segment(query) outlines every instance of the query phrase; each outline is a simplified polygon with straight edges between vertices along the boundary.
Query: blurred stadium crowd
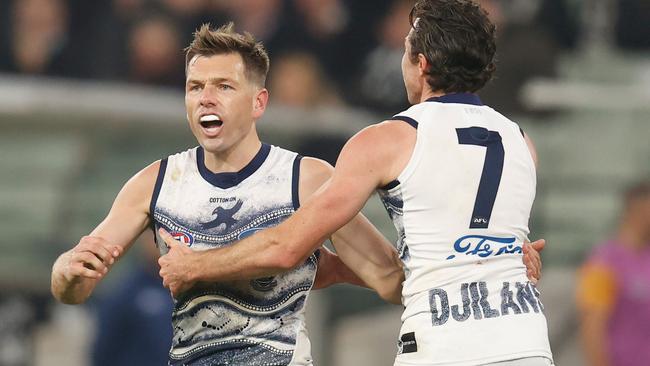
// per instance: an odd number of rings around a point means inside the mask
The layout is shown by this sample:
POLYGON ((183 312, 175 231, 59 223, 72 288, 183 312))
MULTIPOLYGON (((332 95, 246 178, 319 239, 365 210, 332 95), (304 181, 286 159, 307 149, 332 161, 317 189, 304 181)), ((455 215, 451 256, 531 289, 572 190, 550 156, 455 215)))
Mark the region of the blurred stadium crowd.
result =
MULTIPOLYGON (((4 0, 0 5, 0 72, 99 80, 124 81, 182 89, 184 82, 182 49, 188 44, 192 33, 201 24, 207 22, 217 25, 233 20, 240 30, 249 31, 266 45, 272 60, 271 89, 274 102, 293 106, 334 105, 345 103, 376 109, 390 113, 406 106, 399 65, 404 36, 408 30, 407 16, 413 1, 404 0, 351 1, 347 0, 113 0, 4 0)), ((556 59, 559 53, 573 50, 594 34, 599 21, 615 45, 623 49, 644 49, 650 47, 647 31, 650 14, 648 2, 640 0, 602 1, 574 0, 519 1, 515 0, 480 0, 481 5, 489 12, 499 31, 499 73, 482 95, 488 104, 497 105, 506 113, 527 111, 512 95, 530 76, 556 76, 556 59)))
MULTIPOLYGON (((218 25, 233 19, 239 29, 251 32, 265 44, 271 55, 273 68, 271 85, 274 103, 302 105, 350 103, 392 112, 404 106, 405 99, 399 66, 403 45, 403 38, 410 26, 406 21, 412 0, 347 1, 343 0, 111 0, 5 0, 0 3, 0 71, 27 74, 113 81, 117 80, 178 88, 182 88, 184 80, 182 50, 188 43, 192 33, 201 23, 208 22, 218 25)), ((526 1, 506 0, 481 0, 482 4, 490 13, 499 30, 499 48, 500 72, 497 79, 485 92, 488 101, 498 105, 507 112, 520 111, 522 107, 509 95, 528 78, 535 75, 554 76, 557 52, 574 49, 584 35, 581 2, 569 0, 526 1)), ((622 0, 615 3, 620 17, 614 24, 616 43, 622 47, 641 48, 650 46, 650 42, 639 29, 648 21, 647 1, 622 0), (629 21, 636 16, 639 21, 629 21)))
MULTIPOLYGON (((647 117, 650 83, 650 2, 646 0, 479 0, 498 27, 497 76, 480 94, 485 103, 518 121, 535 140, 540 153, 539 190, 531 225, 534 236, 549 239, 542 290, 549 310, 551 339, 558 364, 579 365, 580 357, 574 358, 579 318, 574 311, 574 294, 579 293, 580 307, 612 308, 614 293, 599 294, 598 276, 574 275, 593 245, 617 231, 619 195, 629 184, 650 177, 650 124, 647 117), (530 82, 540 78, 557 82, 543 89, 534 104, 523 95, 530 82), (575 281, 589 282, 589 294, 586 285, 576 290, 575 281), (587 95, 581 99, 583 82, 589 82, 587 95), (619 107, 625 101, 633 107, 619 107)), ((184 49, 198 25, 209 22, 216 26, 233 20, 238 30, 251 32, 266 45, 272 61, 268 84, 272 106, 298 109, 363 110, 383 119, 407 107, 400 66, 411 0, 0 0, 0 99, 12 93, 1 88, 3 80, 48 80, 61 78, 101 85, 108 82, 142 85, 177 93, 180 103, 184 86, 184 49)), ((151 133, 125 129, 117 132, 68 125, 69 136, 51 126, 51 142, 44 142, 41 135, 11 120, 43 121, 39 113, 22 117, 0 100, 0 167, 9 173, 0 178, 0 227, 6 234, 0 245, 7 253, 4 260, 23 250, 47 263, 97 223, 124 178, 132 173, 127 167, 142 166, 142 161, 131 161, 174 151, 179 130, 159 129, 160 138, 140 148, 134 147, 151 133), (29 224, 34 243, 15 246, 10 231, 21 231, 13 204, 16 195, 8 186, 28 183, 15 183, 11 176, 22 177, 5 167, 32 169, 26 176, 48 183, 47 168, 56 169, 58 162, 31 163, 23 141, 38 142, 41 152, 57 151, 66 177, 54 192, 52 216, 43 225, 29 224), (56 202, 70 203, 61 214, 56 202), (69 155, 77 159, 72 163, 62 161, 69 155), (73 229, 58 228, 71 222, 73 229)), ((0 282, 0 365, 70 365, 106 361, 113 349, 97 340, 94 356, 56 357, 57 350, 89 351, 94 336, 86 328, 94 322, 72 311, 52 311, 51 296, 39 286, 37 291, 16 285, 29 276, 19 271, 0 282), (59 336, 65 330, 86 342, 82 346, 59 336)), ((385 334, 386 343, 374 343, 366 338, 395 328, 398 310, 389 317, 363 318, 369 309, 381 310, 376 301, 342 289, 311 300, 323 315, 314 320, 315 355, 320 365, 389 365, 393 349, 375 349, 393 344, 393 333, 385 334), (372 361, 375 353, 384 363, 372 361)), ((130 312, 143 311, 142 302, 161 297, 152 272, 133 265, 132 281, 144 287, 115 289, 114 298, 98 308, 99 338, 108 342, 129 341, 105 332, 125 316, 109 311, 121 305, 130 312)), ((313 132, 286 146, 334 162, 345 135, 318 135, 313 132)), ((151 334, 163 334, 154 325, 167 316, 167 304, 140 316, 150 320, 151 334)), ((650 304, 650 280, 636 287, 634 292, 650 304)), ((137 335, 138 328, 109 329, 117 334, 137 335)), ((99 117, 123 127, 110 116, 99 117)), ((603 280, 611 287, 611 272, 603 280)), ((51 206, 38 206, 43 213, 51 206)))

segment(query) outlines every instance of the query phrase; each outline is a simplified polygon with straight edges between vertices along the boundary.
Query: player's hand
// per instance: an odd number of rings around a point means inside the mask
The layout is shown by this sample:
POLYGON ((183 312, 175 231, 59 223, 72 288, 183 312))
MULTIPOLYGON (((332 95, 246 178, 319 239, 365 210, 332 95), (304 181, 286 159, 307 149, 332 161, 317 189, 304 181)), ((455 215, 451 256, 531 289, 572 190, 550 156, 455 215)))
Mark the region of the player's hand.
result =
POLYGON ((158 262, 161 268, 159 273, 163 280, 163 285, 171 291, 173 297, 175 297, 191 288, 195 284, 191 278, 193 257, 196 253, 185 245, 171 236, 168 232, 161 228, 159 231, 160 236, 164 241, 170 250, 167 253, 159 258, 158 262))
POLYGON ((544 249, 545 245, 545 239, 540 239, 530 243, 526 242, 523 246, 523 261, 526 266, 527 270, 527 277, 532 283, 536 285, 541 278, 542 263, 541 261, 540 252, 544 249))
POLYGON ((100 279, 107 274, 111 267, 123 252, 123 248, 118 245, 113 245, 101 237, 89 236, 85 236, 80 239, 78 244, 68 252, 61 264, 62 267, 60 272, 67 282, 72 282, 83 278, 100 279))
POLYGON ((339 283, 346 283, 359 286, 369 287, 342 261, 338 255, 332 252, 323 245, 320 249, 320 253, 317 271, 314 282, 313 289, 321 289, 339 283))
POLYGON ((340 261, 337 255, 324 246, 319 249, 319 253, 318 265, 316 275, 314 280, 313 289, 320 289, 325 288, 337 283, 337 266, 340 261))

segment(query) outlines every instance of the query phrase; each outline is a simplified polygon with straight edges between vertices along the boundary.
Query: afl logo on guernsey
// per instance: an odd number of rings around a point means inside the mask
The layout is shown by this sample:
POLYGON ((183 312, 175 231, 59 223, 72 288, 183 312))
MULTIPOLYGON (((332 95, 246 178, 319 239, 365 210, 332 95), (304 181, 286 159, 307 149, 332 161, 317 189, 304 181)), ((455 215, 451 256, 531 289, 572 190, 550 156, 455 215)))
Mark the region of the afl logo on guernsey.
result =
POLYGON ((175 239, 188 246, 190 246, 193 244, 194 240, 193 236, 191 234, 182 232, 179 232, 175 231, 177 232, 170 232, 170 235, 175 239))

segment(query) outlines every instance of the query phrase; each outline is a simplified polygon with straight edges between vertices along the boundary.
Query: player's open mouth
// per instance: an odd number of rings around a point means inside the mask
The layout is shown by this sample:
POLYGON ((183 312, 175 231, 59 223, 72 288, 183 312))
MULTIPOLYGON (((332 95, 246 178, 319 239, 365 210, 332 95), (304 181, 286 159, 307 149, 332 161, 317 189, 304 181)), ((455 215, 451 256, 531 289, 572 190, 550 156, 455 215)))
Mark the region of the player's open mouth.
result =
POLYGON ((215 134, 219 131, 223 124, 219 116, 214 114, 205 115, 201 116, 200 120, 200 124, 205 132, 209 134, 215 134))

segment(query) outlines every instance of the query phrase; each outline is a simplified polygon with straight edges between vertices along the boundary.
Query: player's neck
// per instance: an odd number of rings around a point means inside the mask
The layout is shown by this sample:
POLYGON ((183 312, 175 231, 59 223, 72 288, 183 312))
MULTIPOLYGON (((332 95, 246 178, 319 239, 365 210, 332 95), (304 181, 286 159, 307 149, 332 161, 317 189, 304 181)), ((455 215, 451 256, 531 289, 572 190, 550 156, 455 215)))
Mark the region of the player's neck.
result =
POLYGON ((449 93, 447 93, 443 91, 434 91, 427 88, 428 89, 425 89, 421 95, 420 101, 418 102, 422 103, 431 98, 439 97, 444 95, 449 93))
POLYGON ((204 159, 204 163, 207 168, 214 173, 237 172, 244 168, 255 156, 259 151, 261 147, 261 143, 256 133, 252 133, 228 149, 222 152, 212 153, 205 150, 204 159))

